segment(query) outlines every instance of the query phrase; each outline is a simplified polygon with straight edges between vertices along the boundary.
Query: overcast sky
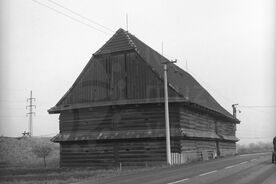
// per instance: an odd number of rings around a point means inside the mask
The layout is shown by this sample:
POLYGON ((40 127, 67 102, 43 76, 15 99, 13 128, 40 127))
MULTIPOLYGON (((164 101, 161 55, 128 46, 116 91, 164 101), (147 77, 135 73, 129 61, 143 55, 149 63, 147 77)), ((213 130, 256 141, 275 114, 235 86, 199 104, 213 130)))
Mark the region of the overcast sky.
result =
POLYGON ((241 144, 260 141, 271 142, 276 133, 276 87, 275 83, 276 73, 275 58, 276 60, 275 47, 276 39, 275 0, 181 0, 177 1, 161 0, 157 1, 103 0, 80 0, 52 0, 0 0, 0 7, 0 76, 0 135, 9 136, 20 136, 24 130, 28 131, 28 120, 25 107, 31 89, 36 100, 36 116, 34 120, 34 136, 47 135, 54 136, 59 130, 58 115, 49 115, 46 110, 53 107, 71 86, 90 58, 112 35, 120 27, 126 29, 126 12, 128 16, 129 32, 133 34, 154 49, 161 52, 161 43, 164 42, 164 54, 169 59, 178 59, 177 65, 186 70, 198 80, 223 107, 232 113, 231 104, 239 102, 242 113, 238 114, 241 123, 237 128, 237 135, 240 139, 241 144), (52 2, 56 2, 114 31, 113 32, 78 16, 52 2))

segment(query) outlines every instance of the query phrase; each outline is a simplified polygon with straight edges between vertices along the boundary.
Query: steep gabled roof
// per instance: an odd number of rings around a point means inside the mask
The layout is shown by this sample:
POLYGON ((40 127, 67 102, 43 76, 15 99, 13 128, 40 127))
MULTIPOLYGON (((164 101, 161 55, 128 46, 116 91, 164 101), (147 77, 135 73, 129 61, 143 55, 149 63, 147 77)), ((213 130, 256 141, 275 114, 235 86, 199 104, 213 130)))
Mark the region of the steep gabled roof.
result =
MULTIPOLYGON (((169 86, 173 89, 186 101, 204 107, 208 109, 219 113, 223 115, 236 121, 239 121, 235 118, 216 101, 192 76, 183 70, 175 64, 169 64, 168 67, 168 82, 169 86)), ((145 61, 158 76, 162 79, 164 78, 163 67, 163 62, 168 61, 168 59, 164 57, 160 54, 141 41, 133 35, 126 31, 120 28, 98 51, 93 54, 95 56, 125 51, 135 50, 140 57, 145 61)), ((67 94, 71 91, 69 90, 67 94)))
MULTIPOLYGON (((191 102, 202 106, 220 113, 228 117, 235 118, 231 114, 220 105, 194 78, 189 74, 176 65, 171 63, 168 68, 168 82, 172 88, 176 90, 184 99, 191 102)), ((144 43, 133 35, 123 29, 119 29, 111 39, 98 51, 94 55, 107 53, 106 52, 109 48, 112 52, 117 51, 123 51, 124 48, 128 48, 126 50, 135 49, 138 54, 148 63, 157 74, 163 78, 164 77, 163 66, 162 62, 168 61, 168 59, 163 56, 144 43), (113 41, 120 40, 118 39, 124 40, 125 47, 120 44, 116 48, 116 43, 118 43, 113 41), (122 37, 125 36, 124 39, 117 37, 122 37)))

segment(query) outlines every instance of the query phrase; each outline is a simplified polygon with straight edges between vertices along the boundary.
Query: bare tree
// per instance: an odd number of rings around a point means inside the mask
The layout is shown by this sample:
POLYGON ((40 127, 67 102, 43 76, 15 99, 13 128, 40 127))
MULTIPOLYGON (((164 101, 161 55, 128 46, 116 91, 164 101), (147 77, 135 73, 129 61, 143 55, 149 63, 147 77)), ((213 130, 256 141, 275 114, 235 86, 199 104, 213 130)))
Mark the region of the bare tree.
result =
POLYGON ((42 158, 43 158, 44 164, 45 169, 46 167, 46 157, 51 153, 52 149, 52 147, 48 144, 39 144, 41 145, 37 145, 33 146, 32 151, 37 157, 42 158))

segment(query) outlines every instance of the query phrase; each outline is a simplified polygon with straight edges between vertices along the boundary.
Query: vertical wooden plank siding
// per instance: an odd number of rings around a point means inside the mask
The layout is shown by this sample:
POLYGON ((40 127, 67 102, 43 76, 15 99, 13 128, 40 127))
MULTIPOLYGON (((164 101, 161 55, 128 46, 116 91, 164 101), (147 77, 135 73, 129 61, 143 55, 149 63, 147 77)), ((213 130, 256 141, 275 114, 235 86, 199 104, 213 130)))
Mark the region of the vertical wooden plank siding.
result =
MULTIPOLYGON (((126 53, 107 55, 99 56, 96 58, 89 64, 88 68, 82 77, 71 90, 67 97, 58 105, 95 102, 128 99, 143 99, 162 98, 164 95, 163 82, 147 63, 134 52, 126 53)), ((170 86, 169 89, 169 96, 172 97, 179 96, 170 86)))

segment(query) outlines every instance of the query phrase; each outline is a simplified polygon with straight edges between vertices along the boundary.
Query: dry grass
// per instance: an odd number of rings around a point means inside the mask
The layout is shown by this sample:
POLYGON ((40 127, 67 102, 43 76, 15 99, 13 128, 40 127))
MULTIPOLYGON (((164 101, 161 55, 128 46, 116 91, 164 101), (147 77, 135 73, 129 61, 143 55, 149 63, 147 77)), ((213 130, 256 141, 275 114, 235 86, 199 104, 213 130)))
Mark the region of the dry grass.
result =
POLYGON ((47 162, 47 166, 51 168, 57 168, 59 163, 59 145, 51 142, 49 138, 21 138, 23 139, 10 138, 0 137, 0 162, 3 163, 9 167, 43 167, 43 161, 41 158, 37 158, 33 153, 32 150, 31 152, 33 146, 38 145, 44 143, 48 143, 51 145, 52 151, 50 155, 46 158, 47 162))
POLYGON ((13 183, 26 184, 34 183, 43 184, 73 183, 89 179, 90 180, 101 180, 99 179, 120 175, 133 174, 135 173, 153 170, 158 168, 167 167, 165 166, 157 166, 159 167, 136 168, 125 168, 121 171, 117 169, 109 170, 95 170, 88 168, 73 168, 75 169, 64 168, 54 169, 56 168, 48 169, 30 169, 26 168, 22 169, 16 168, 18 169, 2 169, 1 171, 0 179, 1 183, 9 184, 13 183))

